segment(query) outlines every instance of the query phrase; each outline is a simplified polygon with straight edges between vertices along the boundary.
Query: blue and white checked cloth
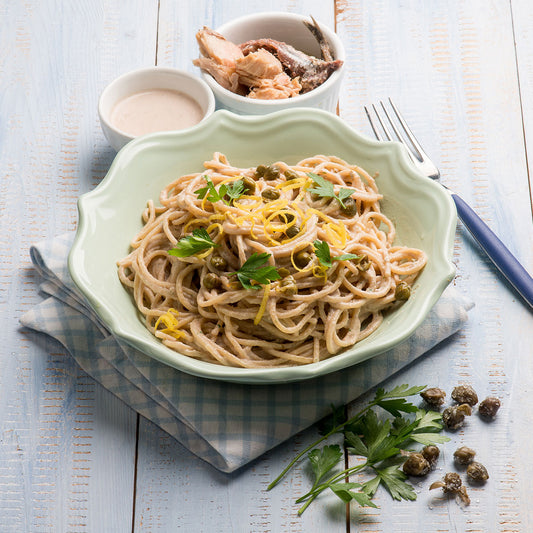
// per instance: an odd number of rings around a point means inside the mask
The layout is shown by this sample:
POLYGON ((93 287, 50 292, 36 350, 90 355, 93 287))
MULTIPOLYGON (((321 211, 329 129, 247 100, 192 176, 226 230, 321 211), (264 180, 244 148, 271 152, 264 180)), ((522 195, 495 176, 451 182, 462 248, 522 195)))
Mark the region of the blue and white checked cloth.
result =
POLYGON ((322 377, 297 383, 263 386, 226 383, 194 377, 158 362, 114 338, 103 325, 72 281, 67 268, 67 258, 74 234, 67 234, 31 247, 31 257, 36 269, 43 279, 40 288, 48 297, 22 317, 21 321, 24 326, 47 334, 58 340, 89 375, 143 416, 157 424, 195 454, 223 472, 234 471, 330 413, 331 405, 346 404, 381 382, 458 330, 467 319, 467 312, 471 305, 452 288, 447 289, 424 322, 410 338, 395 349, 348 369, 322 377))

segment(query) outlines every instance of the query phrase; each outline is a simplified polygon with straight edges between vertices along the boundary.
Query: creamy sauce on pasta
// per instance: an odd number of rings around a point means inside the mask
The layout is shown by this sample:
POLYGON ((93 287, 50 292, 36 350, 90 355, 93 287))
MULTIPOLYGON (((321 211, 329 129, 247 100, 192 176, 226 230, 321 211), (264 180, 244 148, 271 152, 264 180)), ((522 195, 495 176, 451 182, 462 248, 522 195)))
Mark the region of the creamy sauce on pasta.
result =
POLYGON ((167 89, 154 89, 136 93, 125 98, 117 103, 111 113, 110 120, 115 127, 132 136, 138 136, 155 132, 186 129, 200 122, 203 117, 203 113, 199 104, 189 96, 181 92, 167 89))

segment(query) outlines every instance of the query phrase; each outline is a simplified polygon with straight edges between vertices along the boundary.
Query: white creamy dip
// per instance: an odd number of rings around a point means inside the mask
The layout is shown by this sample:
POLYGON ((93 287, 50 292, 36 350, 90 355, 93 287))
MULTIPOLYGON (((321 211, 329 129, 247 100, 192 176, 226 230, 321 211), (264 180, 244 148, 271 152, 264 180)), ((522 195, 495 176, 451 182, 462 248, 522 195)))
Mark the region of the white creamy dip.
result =
POLYGON ((118 102, 111 111, 110 120, 115 127, 132 136, 138 136, 155 132, 184 129, 193 126, 202 120, 203 114, 201 107, 195 100, 182 92, 166 89, 154 89, 135 93, 118 102))

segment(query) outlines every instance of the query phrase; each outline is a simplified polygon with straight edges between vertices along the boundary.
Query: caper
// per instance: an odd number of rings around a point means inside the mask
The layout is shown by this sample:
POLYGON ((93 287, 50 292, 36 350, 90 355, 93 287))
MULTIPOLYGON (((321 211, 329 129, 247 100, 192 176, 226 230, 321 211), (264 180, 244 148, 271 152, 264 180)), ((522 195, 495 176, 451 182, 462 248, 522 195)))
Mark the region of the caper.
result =
POLYGON ((484 417, 491 418, 495 417, 497 412, 501 405, 500 399, 493 397, 488 397, 482 401, 479 405, 478 410, 479 414, 484 417))
POLYGON ((244 194, 252 194, 255 192, 256 186, 255 182, 252 178, 248 177, 243 177, 242 180, 244 186, 243 190, 244 194))
POLYGON ((261 195, 265 200, 269 201, 273 201, 279 199, 280 195, 280 192, 276 189, 268 187, 269 188, 265 188, 262 192, 261 195))
POLYGON ((434 466, 437 461, 440 454, 440 451, 438 447, 434 445, 427 445, 422 449, 421 453, 431 466, 434 466))
POLYGON ((305 251, 299 251, 294 257, 294 261, 296 265, 300 268, 304 268, 310 262, 311 258, 311 254, 305 251))
POLYGON ((361 272, 366 272, 370 267, 370 261, 368 257, 369 256, 362 254, 364 255, 359 256, 357 260, 355 260, 357 269, 361 272))
POLYGON ((263 175, 263 179, 268 181, 278 179, 280 176, 280 168, 275 165, 271 165, 265 168, 267 169, 265 170, 263 175))
POLYGON ((409 299, 411 294, 411 289, 409 285, 405 282, 404 281, 400 281, 396 287, 395 292, 395 299, 399 301, 405 301, 409 299))
POLYGON ((344 207, 342 208, 342 212, 345 216, 350 217, 354 217, 357 213, 357 206, 356 202, 353 198, 349 197, 344 200, 344 207))
POLYGON ((310 193, 311 199, 314 203, 315 202, 319 201, 322 197, 318 194, 314 193, 310 193))
POLYGON ((476 393, 473 388, 469 385, 459 385, 453 389, 451 395, 452 399, 461 404, 467 404, 473 407, 478 401, 478 397, 476 393))
POLYGON ((211 290, 212 290, 219 287, 221 283, 220 279, 216 274, 212 273, 208 273, 204 276, 203 281, 203 285, 206 289, 211 290))
MULTIPOLYGON (((290 297, 295 295, 298 291, 297 284, 292 276, 287 276, 279 282, 278 290, 286 296, 290 297)), ((278 272, 279 274, 279 269, 278 272)))
POLYGON ((227 267, 227 260, 222 257, 218 255, 212 255, 210 261, 211 266, 216 269, 220 271, 225 271, 227 267))
POLYGON ((458 463, 462 465, 466 465, 472 462, 476 454, 474 450, 466 446, 459 447, 454 453, 454 460, 458 463))
POLYGON ((285 178, 288 181, 292 180, 300 178, 299 177, 299 175, 294 171, 290 169, 288 169, 284 172, 285 178))
POLYGON ((438 408, 444 403, 446 395, 445 391, 441 389, 436 387, 432 387, 427 389, 420 393, 420 395, 427 404, 433 408, 438 408))
POLYGON ((473 461, 469 464, 466 472, 469 479, 478 482, 485 482, 489 477, 488 471, 484 465, 478 462, 473 461))
POLYGON ((446 428, 454 430, 462 426, 465 420, 465 416, 470 416, 472 412, 471 406, 467 404, 462 404, 458 406, 452 406, 447 408, 443 411, 442 416, 443 422, 446 428))
POLYGON ((282 277, 280 278, 285 278, 290 275, 290 270, 284 267, 281 267, 277 269, 278 274, 282 277))
POLYGON ((265 165, 260 165, 256 167, 256 170, 254 175, 255 179, 258 179, 263 177, 267 168, 265 165))
POLYGON ((415 452, 410 454, 406 461, 404 463, 402 468, 404 473, 411 476, 421 476, 425 475, 430 471, 431 467, 430 463, 427 460, 421 453, 415 452))
POLYGON ((291 213, 287 212, 283 212, 279 214, 279 218, 282 222, 287 223, 287 224, 292 222, 295 218, 295 217, 296 216, 291 213))
POLYGON ((300 229, 298 226, 294 225, 290 226, 286 229, 285 234, 287 237, 288 238, 292 238, 297 236, 300 231, 300 229))
POLYGON ((460 498, 465 505, 470 505, 470 500, 466 488, 462 483, 460 476, 454 472, 448 472, 444 477, 442 481, 438 481, 431 484, 429 488, 431 490, 437 488, 442 488, 443 492, 449 494, 455 494, 460 497, 460 498))

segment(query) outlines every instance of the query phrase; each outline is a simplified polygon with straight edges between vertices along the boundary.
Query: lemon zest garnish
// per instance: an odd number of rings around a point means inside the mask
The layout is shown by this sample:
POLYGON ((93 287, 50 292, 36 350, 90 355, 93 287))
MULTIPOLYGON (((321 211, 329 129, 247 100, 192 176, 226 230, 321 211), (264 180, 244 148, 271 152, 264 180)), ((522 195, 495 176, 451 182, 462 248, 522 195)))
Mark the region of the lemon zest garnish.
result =
POLYGON ((254 320, 254 325, 258 325, 262 318, 266 309, 266 307, 269 295, 271 289, 271 285, 269 284, 264 286, 264 291, 261 303, 258 311, 254 320))
POLYGON ((315 265, 311 265, 304 268, 299 268, 295 263, 294 258, 294 254, 303 249, 304 249, 312 244, 311 242, 304 242, 294 248, 291 252, 290 258, 293 266, 297 271, 302 272, 307 272, 312 270, 314 266, 315 265))
POLYGON ((175 308, 171 308, 159 317, 155 324, 154 329, 157 331, 160 324, 162 323, 166 328, 160 330, 161 332, 169 335, 174 337, 176 339, 181 339, 186 334, 178 329, 178 322, 177 320, 178 312, 175 308))

